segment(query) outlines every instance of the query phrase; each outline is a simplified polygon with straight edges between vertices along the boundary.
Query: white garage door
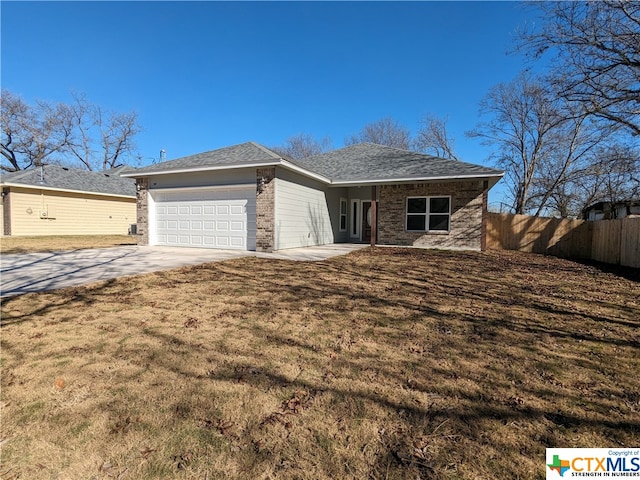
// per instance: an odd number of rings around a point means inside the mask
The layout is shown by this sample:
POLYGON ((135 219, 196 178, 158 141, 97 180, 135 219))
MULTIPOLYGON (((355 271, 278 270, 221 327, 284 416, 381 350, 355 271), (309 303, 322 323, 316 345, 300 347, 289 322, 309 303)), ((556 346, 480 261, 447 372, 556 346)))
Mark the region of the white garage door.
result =
POLYGON ((231 249, 255 250, 255 188, 219 188, 211 190, 171 191, 153 192, 155 207, 155 227, 154 243, 158 245, 231 249))

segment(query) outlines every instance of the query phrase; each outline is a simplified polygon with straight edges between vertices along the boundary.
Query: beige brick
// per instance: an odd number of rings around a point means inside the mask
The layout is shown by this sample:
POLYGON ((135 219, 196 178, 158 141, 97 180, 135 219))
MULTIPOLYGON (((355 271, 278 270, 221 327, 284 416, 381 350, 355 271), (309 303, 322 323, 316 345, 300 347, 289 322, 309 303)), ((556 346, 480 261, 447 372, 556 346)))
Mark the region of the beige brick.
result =
POLYGON ((404 245, 431 248, 480 250, 482 246, 483 192, 483 185, 481 181, 460 181, 456 182, 427 183, 380 186, 380 207, 378 225, 378 243, 382 245, 404 245), (446 233, 438 232, 407 232, 405 226, 406 216, 406 198, 414 196, 439 196, 451 196, 451 208, 450 231, 446 233))
POLYGON ((136 178, 137 202, 137 208, 136 212, 137 222, 137 245, 149 245, 149 236, 148 205, 148 178, 136 178))
POLYGON ((256 174, 256 251, 261 252, 272 252, 275 244, 275 224, 274 220, 275 216, 275 167, 268 167, 266 168, 258 168, 256 174))

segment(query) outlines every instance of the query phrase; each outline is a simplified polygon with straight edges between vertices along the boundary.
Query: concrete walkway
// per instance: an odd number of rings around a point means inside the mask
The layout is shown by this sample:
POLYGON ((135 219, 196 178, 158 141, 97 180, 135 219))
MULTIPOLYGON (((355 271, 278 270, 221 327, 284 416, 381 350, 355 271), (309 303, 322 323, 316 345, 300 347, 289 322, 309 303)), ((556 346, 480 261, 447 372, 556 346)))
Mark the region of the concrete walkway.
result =
POLYGON ((3 255, 1 259, 0 295, 2 298, 26 293, 76 286, 125 276, 164 270, 185 266, 226 260, 245 256, 302 261, 317 261, 345 254, 367 245, 333 244, 322 246, 283 250, 273 253, 263 253, 229 250, 164 247, 146 247, 130 246, 96 249, 89 249, 61 252, 3 255))

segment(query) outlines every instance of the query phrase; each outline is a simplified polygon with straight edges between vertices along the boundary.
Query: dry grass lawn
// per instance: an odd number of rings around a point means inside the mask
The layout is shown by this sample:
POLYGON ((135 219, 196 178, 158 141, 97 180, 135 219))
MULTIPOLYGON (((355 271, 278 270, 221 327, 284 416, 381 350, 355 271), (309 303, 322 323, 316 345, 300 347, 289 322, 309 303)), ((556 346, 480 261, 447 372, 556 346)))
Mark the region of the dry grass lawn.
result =
POLYGON ((0 237, 0 253, 5 254, 11 254, 60 251, 69 250, 110 247, 124 245, 136 245, 136 240, 135 236, 121 235, 73 235, 69 236, 50 236, 0 237))
POLYGON ((83 287, 7 299, 2 306, 2 448, 1 479, 417 479, 544 479, 546 447, 640 447, 640 291, 638 278, 555 258, 509 252, 469 253, 376 248, 322 262, 306 263, 247 258, 133 277, 83 287))

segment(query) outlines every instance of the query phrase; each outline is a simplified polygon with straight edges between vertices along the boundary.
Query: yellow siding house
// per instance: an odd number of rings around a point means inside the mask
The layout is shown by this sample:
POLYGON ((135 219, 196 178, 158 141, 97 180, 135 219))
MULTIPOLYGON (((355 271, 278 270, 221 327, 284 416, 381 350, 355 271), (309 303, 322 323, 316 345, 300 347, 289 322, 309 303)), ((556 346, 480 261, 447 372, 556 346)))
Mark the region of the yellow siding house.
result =
POLYGON ((47 165, 40 168, 15 172, 0 176, 0 184, 2 199, 1 219, 2 235, 10 236, 67 235, 128 234, 132 224, 136 223, 136 189, 134 179, 121 178, 118 171, 102 172, 93 172, 52 165, 47 165))

